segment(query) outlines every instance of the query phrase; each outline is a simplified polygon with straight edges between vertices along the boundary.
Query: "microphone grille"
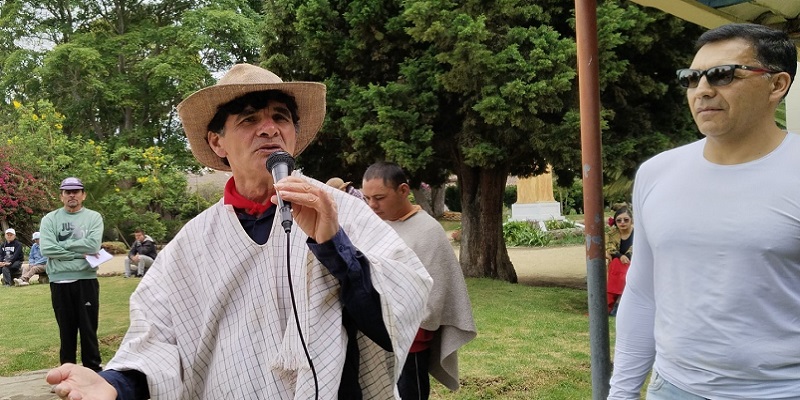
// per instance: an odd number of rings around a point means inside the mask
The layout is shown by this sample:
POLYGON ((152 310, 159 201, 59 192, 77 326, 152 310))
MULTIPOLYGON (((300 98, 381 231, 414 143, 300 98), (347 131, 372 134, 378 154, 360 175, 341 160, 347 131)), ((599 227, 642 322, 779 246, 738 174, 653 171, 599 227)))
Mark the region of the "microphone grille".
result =
POLYGON ((295 161, 293 157, 287 152, 283 151, 278 151, 269 155, 266 164, 269 171, 272 171, 275 166, 280 163, 285 163, 288 167, 290 174, 293 170, 295 165, 295 161))

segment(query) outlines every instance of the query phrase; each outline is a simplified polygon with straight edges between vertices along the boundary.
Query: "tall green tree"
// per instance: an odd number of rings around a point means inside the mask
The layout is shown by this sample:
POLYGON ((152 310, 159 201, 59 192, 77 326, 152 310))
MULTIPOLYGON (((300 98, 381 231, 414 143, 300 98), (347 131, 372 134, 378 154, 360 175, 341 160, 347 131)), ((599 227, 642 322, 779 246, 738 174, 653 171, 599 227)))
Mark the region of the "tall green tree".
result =
POLYGON ((162 239, 174 232, 188 219, 200 212, 202 208, 187 209, 187 205, 198 199, 187 198, 187 179, 183 171, 172 167, 172 156, 155 146, 145 149, 123 146, 111 151, 109 147, 92 139, 68 138, 62 131, 63 116, 54 110, 52 104, 42 100, 33 107, 14 101, 16 120, 12 123, 0 125, 0 129, 6 134, 0 145, 0 189, 0 224, 4 219, 11 225, 33 229, 46 212, 61 206, 58 200, 58 184, 66 176, 78 176, 87 188, 87 206, 101 213, 105 222, 107 239, 117 239, 129 234, 136 228, 143 228, 156 239, 162 239))
MULTIPOLYGON (((268 3, 264 36, 266 65, 292 80, 324 80, 329 86, 329 116, 318 143, 300 159, 308 172, 322 174, 354 168, 358 171, 375 160, 386 159, 400 163, 416 180, 436 183, 450 170, 456 173, 463 198, 461 264, 466 274, 517 281, 502 239, 502 194, 507 174, 527 176, 543 173, 547 164, 552 164, 559 181, 568 186, 580 172, 579 113, 577 107, 573 3, 555 0, 532 2, 515 1, 489 4, 478 1, 419 0, 402 2, 278 0, 268 3)), ((605 1, 599 8, 600 61, 603 108, 604 161, 612 177, 630 177, 640 161, 661 150, 686 141, 690 138, 681 92, 672 85, 673 70, 685 64, 687 55, 685 24, 673 18, 644 10, 626 1, 605 1)))
POLYGON ((64 131, 68 136, 80 136, 102 142, 112 150, 119 146, 149 147, 155 145, 165 148, 180 166, 196 166, 187 150, 186 142, 173 109, 187 94, 213 82, 211 73, 237 62, 255 62, 258 55, 258 37, 261 21, 259 12, 253 9, 257 2, 245 0, 161 0, 144 2, 139 0, 7 0, 0 9, 0 30, 10 36, 0 42, 0 84, 9 98, 29 103, 46 98, 65 116, 64 131))

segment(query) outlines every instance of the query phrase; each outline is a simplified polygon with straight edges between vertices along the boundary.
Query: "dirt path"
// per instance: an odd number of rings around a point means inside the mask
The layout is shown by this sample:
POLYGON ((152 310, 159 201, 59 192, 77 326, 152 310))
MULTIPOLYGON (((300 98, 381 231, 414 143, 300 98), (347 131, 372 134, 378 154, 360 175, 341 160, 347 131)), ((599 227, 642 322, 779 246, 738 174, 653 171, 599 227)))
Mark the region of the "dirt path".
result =
POLYGON ((586 251, 584 246, 570 246, 568 247, 534 248, 509 248, 509 256, 514 266, 520 284, 543 286, 560 286, 586 289, 586 251))
MULTIPOLYGON (((584 246, 567 246, 565 247, 531 248, 525 247, 516 247, 508 249, 509 256, 514 266, 520 284, 540 286, 556 286, 586 289, 586 255, 584 246)), ((455 252, 458 257, 459 248, 455 247, 455 252)))
MULTIPOLYGON (((586 261, 585 248, 581 246, 567 246, 563 247, 533 248, 517 247, 508 249, 509 255, 517 273, 519 283, 528 285, 549 286, 562 286, 586 289, 586 261)), ((99 275, 111 275, 122 274, 125 255, 117 255, 111 260, 101 265, 98 271, 99 275)), ((454 246, 454 251, 458 257, 459 248, 454 246)))

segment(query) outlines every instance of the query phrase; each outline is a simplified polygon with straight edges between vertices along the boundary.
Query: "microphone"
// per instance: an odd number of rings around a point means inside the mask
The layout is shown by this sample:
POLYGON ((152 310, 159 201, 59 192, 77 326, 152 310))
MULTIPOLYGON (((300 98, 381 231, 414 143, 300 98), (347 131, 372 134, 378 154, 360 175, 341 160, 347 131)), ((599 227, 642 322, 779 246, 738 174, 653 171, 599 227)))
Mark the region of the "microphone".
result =
MULTIPOLYGON (((295 164, 295 160, 288 152, 282 151, 278 151, 269 155, 265 165, 272 175, 275 183, 283 178, 289 176, 293 171, 295 164)), ((279 214, 281 218, 281 225, 284 229, 285 233, 290 233, 292 224, 291 205, 290 201, 285 203, 277 193, 279 214)))

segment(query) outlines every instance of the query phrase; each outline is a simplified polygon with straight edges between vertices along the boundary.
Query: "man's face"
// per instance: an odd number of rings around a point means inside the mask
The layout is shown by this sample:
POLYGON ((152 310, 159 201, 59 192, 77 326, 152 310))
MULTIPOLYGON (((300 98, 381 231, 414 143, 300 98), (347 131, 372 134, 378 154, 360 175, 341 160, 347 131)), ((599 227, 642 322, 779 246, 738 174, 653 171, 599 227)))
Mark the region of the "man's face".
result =
POLYGON ((140 232, 135 232, 134 234, 135 240, 140 242, 140 243, 144 241, 144 234, 140 232))
MULTIPOLYGON (((687 99, 693 117, 701 133, 710 138, 725 140, 737 140, 752 134, 758 134, 759 126, 773 119, 772 105, 770 103, 771 80, 770 75, 736 68, 732 83, 721 86, 711 86, 705 76, 701 78, 697 88, 687 88, 687 99)), ((755 53, 751 43, 741 39, 735 39, 707 44, 698 50, 691 65, 691 69, 706 70, 719 65, 737 64, 764 68, 755 58, 755 53)))
POLYGON ((10 242, 14 240, 16 236, 15 235, 15 234, 8 232, 10 233, 5 233, 5 237, 7 242, 10 242))
POLYGON ((61 200, 67 210, 73 212, 80 210, 82 206, 82 202, 84 201, 86 196, 84 190, 61 190, 61 200))
POLYGON ((391 221, 397 220, 407 213, 409 186, 404 183, 395 188, 390 187, 381 179, 371 179, 363 181, 362 192, 369 205, 372 209, 381 219, 391 221))
POLYGON ((257 110, 250 107, 244 109, 242 113, 229 115, 224 125, 222 136, 209 131, 208 137, 211 147, 219 157, 227 157, 230 164, 232 171, 247 174, 263 174, 266 170, 266 160, 271 153, 282 150, 294 155, 296 144, 296 133, 294 124, 289 110, 284 103, 276 101, 270 101, 265 108, 257 110))

